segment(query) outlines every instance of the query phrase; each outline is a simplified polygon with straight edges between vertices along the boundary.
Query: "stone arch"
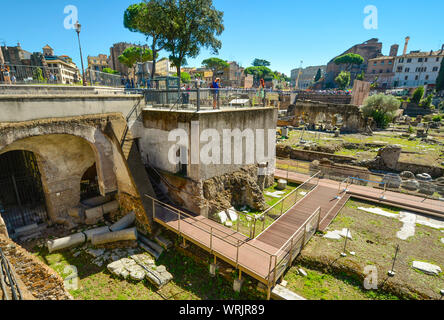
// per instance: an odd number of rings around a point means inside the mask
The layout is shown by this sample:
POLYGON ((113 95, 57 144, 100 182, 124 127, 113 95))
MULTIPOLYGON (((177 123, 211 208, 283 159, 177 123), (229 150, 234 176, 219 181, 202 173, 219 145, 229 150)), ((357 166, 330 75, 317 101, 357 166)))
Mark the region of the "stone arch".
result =
POLYGON ((41 174, 45 193, 46 205, 50 219, 57 223, 63 223, 68 209, 78 205, 80 200, 80 181, 85 171, 95 163, 97 172, 100 192, 103 195, 117 191, 117 180, 114 168, 113 147, 108 138, 98 128, 79 125, 78 122, 75 126, 54 124, 50 126, 43 126, 6 130, 0 139, 0 154, 14 150, 24 150, 33 152, 36 156, 41 174))
POLYGON ((58 135, 72 135, 86 140, 91 147, 95 155, 100 192, 104 195, 117 190, 117 179, 114 171, 113 154, 113 149, 111 141, 103 133, 100 128, 93 126, 88 126, 77 123, 60 123, 48 122, 36 126, 20 128, 19 129, 13 128, 9 130, 5 130, 4 134, 0 139, 0 153, 2 153, 10 147, 15 142, 28 138, 37 136, 58 135))

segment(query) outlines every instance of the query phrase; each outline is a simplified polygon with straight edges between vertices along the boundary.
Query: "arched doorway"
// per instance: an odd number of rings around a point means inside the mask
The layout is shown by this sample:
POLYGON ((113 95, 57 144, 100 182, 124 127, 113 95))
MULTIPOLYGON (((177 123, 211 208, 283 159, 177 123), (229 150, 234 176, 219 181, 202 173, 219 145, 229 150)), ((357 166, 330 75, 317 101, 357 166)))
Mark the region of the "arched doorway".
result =
POLYGON ((13 234, 15 229, 21 227, 35 223, 39 224, 47 221, 47 214, 45 202, 45 196, 43 190, 40 173, 35 154, 29 151, 17 150, 4 153, 0 155, 0 213, 7 227, 9 233, 13 234))
POLYGON ((86 170, 81 179, 80 192, 80 199, 81 201, 100 196, 100 191, 96 166, 96 162, 93 165, 86 170))

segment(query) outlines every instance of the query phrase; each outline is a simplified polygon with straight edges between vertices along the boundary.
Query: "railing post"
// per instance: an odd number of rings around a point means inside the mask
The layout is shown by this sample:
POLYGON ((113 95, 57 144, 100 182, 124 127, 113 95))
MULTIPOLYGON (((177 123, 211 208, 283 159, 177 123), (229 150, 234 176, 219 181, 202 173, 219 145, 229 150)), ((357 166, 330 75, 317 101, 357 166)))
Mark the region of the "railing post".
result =
POLYGON ((179 212, 178 215, 178 226, 179 236, 180 234, 180 228, 181 216, 179 212))
POLYGON ((239 240, 237 240, 237 246, 236 261, 236 269, 238 267, 238 263, 239 249, 239 240))
POLYGON ((213 227, 211 227, 210 230, 210 253, 211 253, 213 252, 212 247, 213 231, 213 227))
POLYGON ((305 224, 304 231, 302 239, 302 243, 301 247, 302 249, 305 245, 306 230, 306 225, 305 224))
POLYGON ((263 214, 262 230, 263 232, 265 228, 265 224, 266 214, 263 214))
POLYGON ((292 259, 293 243, 294 237, 292 237, 290 246, 289 257, 290 258, 289 262, 289 266, 291 266, 292 259))
POLYGON ((197 111, 200 111, 200 89, 198 86, 197 91, 197 111))
POLYGON ((153 198, 152 200, 152 204, 153 216, 153 221, 155 218, 155 202, 153 198))
POLYGON ((256 224, 257 220, 255 216, 254 222, 253 233, 251 237, 250 238, 254 239, 255 235, 256 224))
POLYGON ((317 230, 319 230, 321 217, 321 213, 322 209, 320 207, 319 210, 318 215, 317 230))
POLYGON ((273 286, 275 286, 276 282, 277 265, 277 255, 273 256, 275 257, 274 274, 273 279, 273 286))

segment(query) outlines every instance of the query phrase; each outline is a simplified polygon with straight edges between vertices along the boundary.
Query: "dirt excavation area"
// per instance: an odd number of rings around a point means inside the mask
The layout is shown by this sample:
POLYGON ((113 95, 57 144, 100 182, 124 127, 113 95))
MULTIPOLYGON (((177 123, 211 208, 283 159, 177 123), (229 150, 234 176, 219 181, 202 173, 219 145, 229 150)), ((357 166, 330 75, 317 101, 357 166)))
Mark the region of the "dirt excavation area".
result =
POLYGON ((350 199, 324 234, 319 232, 312 238, 285 277, 289 287, 297 293, 312 299, 441 299, 440 290, 444 290, 444 219, 434 219, 398 209, 369 202, 350 199), (370 275, 376 275, 377 289, 365 290, 364 279, 370 275), (388 271, 392 270, 393 263, 394 276, 388 276, 388 271), (368 271, 376 267, 377 274, 368 271), (348 234, 347 242, 344 241, 348 234), (396 255, 397 245, 399 249, 396 255))

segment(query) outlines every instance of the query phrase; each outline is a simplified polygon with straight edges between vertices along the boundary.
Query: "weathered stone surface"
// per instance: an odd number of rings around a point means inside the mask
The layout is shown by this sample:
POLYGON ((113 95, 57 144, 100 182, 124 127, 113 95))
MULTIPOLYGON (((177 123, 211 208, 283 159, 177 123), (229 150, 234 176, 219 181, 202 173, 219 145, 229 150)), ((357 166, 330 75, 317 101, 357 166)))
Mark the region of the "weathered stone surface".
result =
POLYGON ((429 195, 433 195, 435 192, 435 186, 434 184, 430 182, 426 182, 420 181, 419 184, 419 190, 418 192, 422 194, 429 195))
POLYGON ((96 249, 90 248, 85 251, 90 255, 95 258, 99 257, 103 255, 105 251, 104 249, 96 249))
POLYGON ((384 174, 383 180, 382 178, 381 184, 386 186, 387 188, 391 188, 396 189, 400 187, 402 182, 402 180, 400 176, 396 174, 390 173, 385 175, 384 174))
POLYGON ((117 200, 115 200, 94 208, 92 208, 85 210, 85 223, 90 225, 95 224, 102 220, 103 218, 103 214, 111 213, 112 212, 118 210, 119 206, 119 204, 117 200))
POLYGON ((231 208, 227 210, 227 214, 229 219, 234 222, 237 221, 238 217, 237 213, 234 207, 231 208))
POLYGON ((162 235, 159 235, 154 238, 154 239, 156 242, 166 250, 167 250, 173 246, 173 244, 170 240, 166 238, 161 236, 162 235))
POLYGON ((130 212, 118 221, 112 225, 111 225, 109 229, 114 232, 117 231, 125 229, 129 227, 134 224, 136 217, 136 216, 134 212, 130 212))
POLYGON ((402 179, 408 180, 415 179, 415 175, 410 171, 403 171, 400 175, 402 179))
POLYGON ((108 227, 107 226, 103 226, 105 227, 102 227, 91 229, 84 231, 83 232, 85 235, 86 233, 87 241, 91 241, 93 235, 98 234, 96 235, 106 233, 110 231, 108 227))
POLYGON ((431 181, 432 179, 432 178, 429 174, 425 173, 421 173, 423 174, 417 174, 416 176, 417 180, 422 181, 431 181))
POLYGON ((439 275, 442 271, 440 267, 436 265, 424 262, 418 261, 413 261, 412 267, 421 271, 427 274, 432 275, 439 275))
POLYGON ((407 180, 402 182, 401 187, 407 190, 411 191, 415 191, 419 189, 419 182, 415 180, 407 180))
POLYGON ((131 229, 127 229, 114 232, 110 232, 102 234, 97 234, 93 235, 91 241, 93 245, 97 245, 104 244, 112 242, 120 241, 135 240, 137 239, 137 232, 136 228, 129 228, 131 229))
POLYGON ((271 297, 275 300, 306 300, 306 299, 290 290, 286 288, 281 284, 277 284, 273 289, 271 293, 271 297))
POLYGON ((378 152, 378 156, 380 156, 382 161, 386 166, 387 168, 395 170, 400 156, 402 151, 402 147, 395 145, 389 145, 383 148, 381 148, 378 152))
POLYGON ((67 248, 68 248, 82 244, 86 241, 86 236, 82 233, 76 233, 66 237, 53 240, 48 240, 47 245, 48 249, 50 253, 55 251, 60 250, 67 248))
POLYGON ((278 182, 278 186, 277 184, 276 189, 281 190, 285 190, 287 187, 287 180, 283 179, 279 179, 278 182))

